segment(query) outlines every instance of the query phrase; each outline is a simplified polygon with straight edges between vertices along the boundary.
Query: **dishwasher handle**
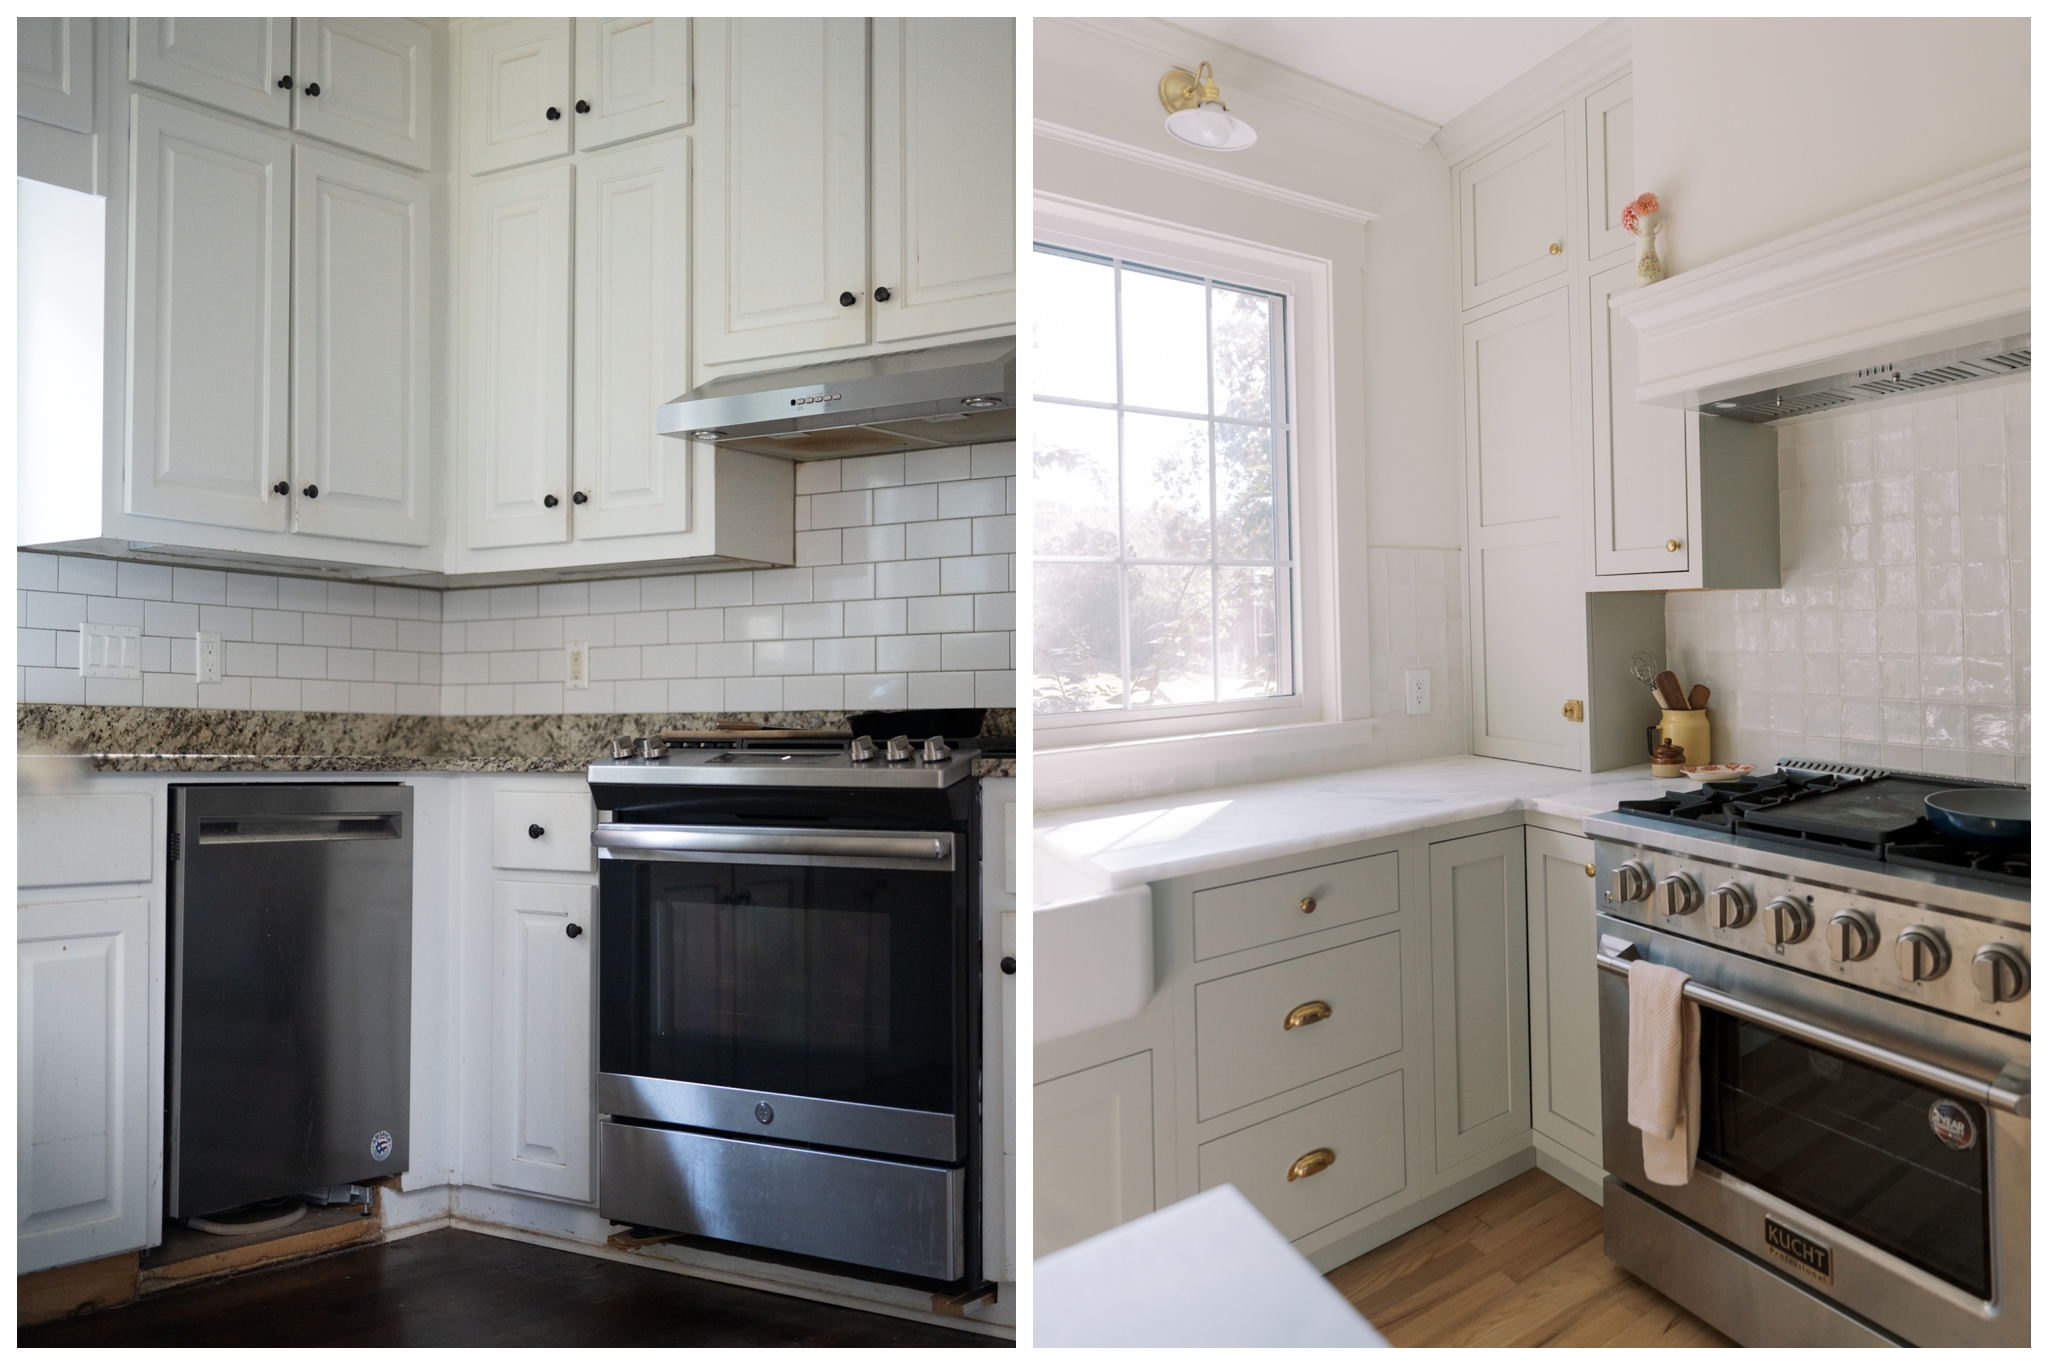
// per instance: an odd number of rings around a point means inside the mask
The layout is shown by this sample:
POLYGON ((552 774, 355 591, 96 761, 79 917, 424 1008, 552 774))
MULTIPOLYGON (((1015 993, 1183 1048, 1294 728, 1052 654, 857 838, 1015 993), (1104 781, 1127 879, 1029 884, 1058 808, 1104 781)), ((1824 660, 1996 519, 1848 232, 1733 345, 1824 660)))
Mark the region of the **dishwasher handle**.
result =
POLYGON ((937 871, 951 870, 954 856, 953 833, 631 824, 615 823, 596 826, 590 838, 602 858, 636 861, 765 862, 847 866, 906 867, 937 871))
MULTIPOLYGON (((1897 1075, 2023 1118, 2030 1117, 2031 1077, 2026 1069, 2009 1066, 1994 1079, 1972 1075, 1841 1032, 1829 1026, 1781 1012, 1688 980, 1683 992, 1685 998, 1707 1008, 1775 1030, 1784 1035, 1897 1075)), ((1634 944, 1612 935, 1603 935, 1595 963, 1601 970, 1627 978, 1630 962, 1638 957, 1634 944)))

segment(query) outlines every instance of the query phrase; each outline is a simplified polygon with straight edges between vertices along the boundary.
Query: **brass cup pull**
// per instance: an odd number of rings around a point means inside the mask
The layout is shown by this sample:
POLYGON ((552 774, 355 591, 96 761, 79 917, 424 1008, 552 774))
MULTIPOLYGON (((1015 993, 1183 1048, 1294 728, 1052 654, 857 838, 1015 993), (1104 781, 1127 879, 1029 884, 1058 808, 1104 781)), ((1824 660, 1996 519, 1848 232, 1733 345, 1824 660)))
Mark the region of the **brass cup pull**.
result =
POLYGON ((1595 863, 1588 863, 1584 865, 1584 870, 1587 877, 1592 878, 1597 877, 1597 871, 1595 863))
POLYGON ((1328 1148, 1315 1150, 1300 1157, 1289 1167, 1287 1178, 1289 1182, 1312 1176, 1332 1166, 1336 1159, 1335 1153, 1328 1148))
POLYGON ((1286 1031, 1325 1020, 1332 1016, 1332 1008, 1328 1003, 1320 1001, 1311 1001, 1298 1006, 1289 1012, 1283 1023, 1283 1030, 1286 1031))
POLYGON ((1668 539, 1665 547, 1668 552, 1675 553, 1679 551, 1681 547, 1681 542, 1676 539, 1668 539))
POLYGON ((1315 897, 1308 896, 1302 898, 1298 905, 1303 914, 1313 914, 1319 906, 1315 897))

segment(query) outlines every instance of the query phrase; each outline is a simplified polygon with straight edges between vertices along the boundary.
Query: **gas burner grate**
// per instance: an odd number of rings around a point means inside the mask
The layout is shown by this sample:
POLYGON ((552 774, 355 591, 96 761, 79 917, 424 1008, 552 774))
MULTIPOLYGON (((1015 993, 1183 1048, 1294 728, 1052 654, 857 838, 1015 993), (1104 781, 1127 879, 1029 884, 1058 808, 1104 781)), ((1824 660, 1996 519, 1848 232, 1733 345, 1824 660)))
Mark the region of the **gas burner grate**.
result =
POLYGON ((1933 871, 1964 872, 2018 886, 2031 887, 2031 852, 1972 847, 1930 840, 1925 842, 1892 845, 1885 852, 1885 861, 1896 865, 1933 871))

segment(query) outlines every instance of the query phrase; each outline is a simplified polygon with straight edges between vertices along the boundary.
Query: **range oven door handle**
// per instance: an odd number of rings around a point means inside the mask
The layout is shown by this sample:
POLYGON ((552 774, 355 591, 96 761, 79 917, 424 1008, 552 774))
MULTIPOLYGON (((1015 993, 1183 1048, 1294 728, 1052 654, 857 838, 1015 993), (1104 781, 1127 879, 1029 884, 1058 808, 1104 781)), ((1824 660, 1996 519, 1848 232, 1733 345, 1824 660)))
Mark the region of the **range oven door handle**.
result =
POLYGON ((631 860, 741 861, 758 857, 854 865, 882 863, 919 865, 942 871, 951 865, 954 848, 952 833, 713 827, 628 824, 601 824, 592 831, 591 842, 606 857, 631 860))
MULTIPOLYGON (((1794 1039, 1861 1061, 1872 1066, 2023 1118, 2030 1117, 2031 1077, 2024 1071, 2010 1066, 1993 1080, 1967 1074, 1770 1008, 1751 1003, 1691 980, 1684 987, 1684 998, 1723 1013, 1767 1027, 1794 1039)), ((1627 977, 1634 945, 1603 935, 1602 950, 1595 957, 1600 970, 1627 977), (1622 945, 1619 952, 1609 950, 1610 943, 1622 945)))

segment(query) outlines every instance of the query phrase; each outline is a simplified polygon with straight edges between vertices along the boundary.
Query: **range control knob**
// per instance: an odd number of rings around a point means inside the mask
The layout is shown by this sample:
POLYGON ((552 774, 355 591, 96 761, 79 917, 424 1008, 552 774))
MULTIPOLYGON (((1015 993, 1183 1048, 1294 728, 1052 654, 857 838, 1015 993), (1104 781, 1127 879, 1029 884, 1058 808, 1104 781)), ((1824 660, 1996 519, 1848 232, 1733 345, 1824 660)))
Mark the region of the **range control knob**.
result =
POLYGON ((934 735, 924 741, 921 751, 922 758, 927 762, 946 762, 951 752, 943 737, 934 735))
POLYGON ((1826 939, 1832 959, 1838 963, 1862 961, 1874 954, 1881 940, 1873 917, 1864 911, 1851 909, 1834 914, 1826 928, 1826 939))
POLYGON ((874 744, 869 736, 862 735, 854 738, 849 745, 849 759, 855 763, 871 761, 875 756, 874 744))
POLYGON ((1771 901, 1765 910, 1767 934, 1771 943, 1780 947, 1801 942, 1811 935, 1813 924, 1812 912, 1806 901, 1792 895, 1782 895, 1771 901))
POLYGON ((907 734, 890 738, 885 744, 885 759, 890 762, 903 762, 912 758, 912 746, 907 734))
POLYGON ((1654 884, 1650 872, 1640 863, 1632 860, 1621 864, 1612 869, 1610 899, 1623 903, 1645 900, 1650 897, 1654 884))
POLYGON ((1682 916, 1692 914, 1702 906, 1704 897, 1700 882, 1692 873, 1678 872, 1664 878, 1657 884, 1656 905, 1659 912, 1667 916, 1682 916))
POLYGON ((1950 963, 1950 953, 1944 938, 1938 930, 1916 925, 1902 931, 1895 945, 1896 958, 1901 977, 1908 982, 1929 981, 1943 976, 1950 963))
POLYGON ((1749 888, 1730 880, 1716 887, 1709 895, 1713 908, 1715 926, 1724 929, 1744 928, 1755 917, 1756 907, 1754 896, 1749 888))
POLYGON ((2014 1001, 2026 996, 2030 989, 2029 969, 2024 955, 2017 949, 2003 943, 1993 943, 1980 948, 1973 958, 1972 973, 1981 1000, 1988 1005, 2014 1001))

